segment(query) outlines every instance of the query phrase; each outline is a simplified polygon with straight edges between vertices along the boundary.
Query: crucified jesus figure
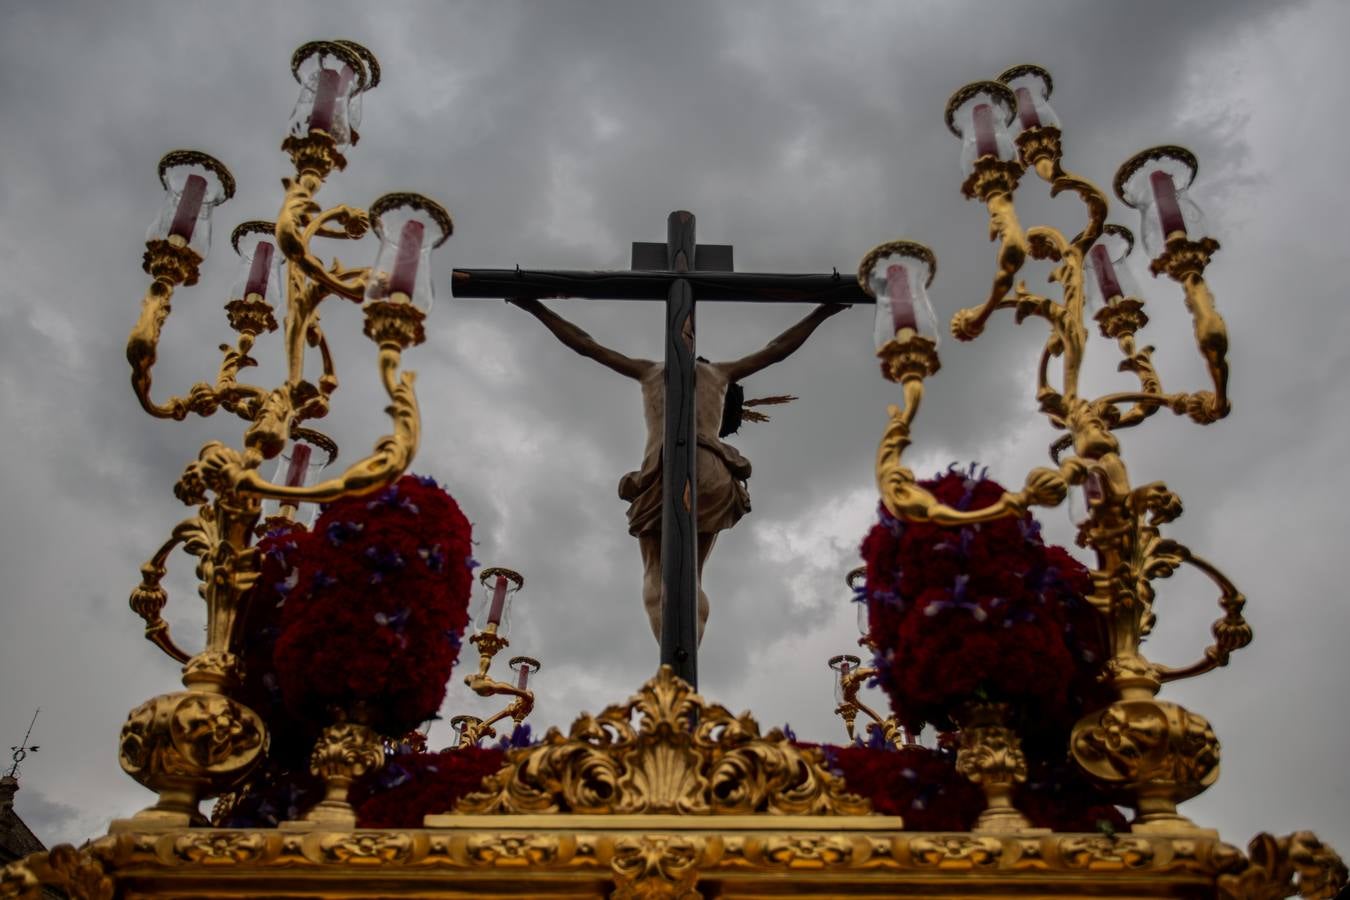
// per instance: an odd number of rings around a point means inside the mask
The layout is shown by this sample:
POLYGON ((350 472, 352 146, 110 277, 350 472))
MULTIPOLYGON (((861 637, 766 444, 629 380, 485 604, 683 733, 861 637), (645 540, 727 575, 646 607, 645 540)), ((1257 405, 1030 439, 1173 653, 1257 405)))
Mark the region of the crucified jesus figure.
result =
MULTIPOLYGON (((781 361, 799 349, 824 320, 848 308, 848 304, 822 304, 797 323, 752 354, 733 361, 715 363, 699 359, 696 366, 697 479, 698 595, 698 636, 700 643, 709 612, 709 601, 701 586, 702 569, 721 531, 731 527, 751 508, 746 482, 752 472, 749 460, 719 436, 728 388, 752 374, 781 361)), ((553 312, 537 299, 513 299, 508 301, 534 315, 567 347, 641 384, 647 435, 642 467, 619 480, 619 496, 630 503, 628 514, 629 532, 638 539, 644 568, 643 601, 655 638, 661 640, 662 568, 662 456, 665 412, 664 365, 655 361, 631 358, 595 341, 588 333, 553 312)), ((692 345, 692 335, 686 328, 685 340, 692 345)))

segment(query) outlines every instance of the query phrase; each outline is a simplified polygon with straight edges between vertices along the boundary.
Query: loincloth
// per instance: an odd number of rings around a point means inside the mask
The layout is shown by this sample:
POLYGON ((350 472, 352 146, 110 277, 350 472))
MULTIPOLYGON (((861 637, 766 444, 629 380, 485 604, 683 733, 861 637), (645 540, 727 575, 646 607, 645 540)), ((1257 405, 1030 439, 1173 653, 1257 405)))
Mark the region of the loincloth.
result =
MULTIPOLYGON (((714 533, 732 527, 751 507, 746 483, 751 471, 750 463, 734 448, 727 444, 699 436, 696 466, 697 488, 697 532, 714 533)), ((624 475, 619 484, 619 497, 631 502, 627 513, 630 534, 636 536, 660 533, 662 520, 663 476, 661 459, 658 455, 654 464, 624 475)))

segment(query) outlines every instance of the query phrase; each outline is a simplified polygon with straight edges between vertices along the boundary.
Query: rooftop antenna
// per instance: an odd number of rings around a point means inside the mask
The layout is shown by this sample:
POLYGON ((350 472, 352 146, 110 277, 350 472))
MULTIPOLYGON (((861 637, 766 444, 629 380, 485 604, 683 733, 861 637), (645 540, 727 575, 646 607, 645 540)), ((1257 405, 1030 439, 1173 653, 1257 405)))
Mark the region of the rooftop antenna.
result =
POLYGON ((40 706, 35 712, 21 745, 11 747, 13 763, 7 777, 16 778, 20 764, 30 752, 36 752, 40 749, 38 745, 29 745, 28 742, 37 717, 40 710, 40 706))

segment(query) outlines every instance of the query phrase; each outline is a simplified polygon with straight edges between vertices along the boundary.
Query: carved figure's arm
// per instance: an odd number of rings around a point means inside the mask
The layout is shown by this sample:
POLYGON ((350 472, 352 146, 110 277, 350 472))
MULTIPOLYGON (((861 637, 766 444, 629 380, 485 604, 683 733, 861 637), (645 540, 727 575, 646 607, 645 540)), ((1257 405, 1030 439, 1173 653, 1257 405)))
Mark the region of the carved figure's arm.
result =
POLYGON ((656 364, 652 361, 630 358, 595 341, 587 332, 548 309, 542 302, 534 298, 510 298, 506 301, 521 308, 538 318, 564 345, 580 354, 592 359, 624 376, 639 380, 656 364))
POLYGON ((850 304, 820 304, 801 320, 768 343, 764 348, 740 359, 718 364, 730 381, 738 381, 785 359, 801 347, 819 325, 828 318, 849 308, 850 304))

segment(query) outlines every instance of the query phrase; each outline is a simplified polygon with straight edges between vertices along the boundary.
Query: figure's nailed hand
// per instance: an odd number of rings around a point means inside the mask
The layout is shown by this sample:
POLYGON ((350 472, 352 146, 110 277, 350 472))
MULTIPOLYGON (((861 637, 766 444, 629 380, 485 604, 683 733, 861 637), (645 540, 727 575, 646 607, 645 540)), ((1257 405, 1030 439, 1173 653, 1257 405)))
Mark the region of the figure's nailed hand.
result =
POLYGON ((1051 507, 1059 505, 1067 496, 1067 483, 1059 472, 1051 469, 1037 467, 1028 474, 1023 493, 1028 505, 1051 507))
POLYGON ((547 309, 538 298, 532 297, 515 297, 511 298, 505 298, 507 303, 518 307, 533 313, 547 309))

